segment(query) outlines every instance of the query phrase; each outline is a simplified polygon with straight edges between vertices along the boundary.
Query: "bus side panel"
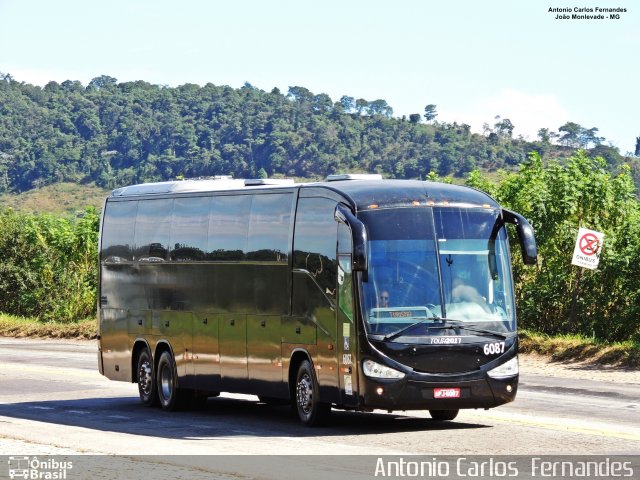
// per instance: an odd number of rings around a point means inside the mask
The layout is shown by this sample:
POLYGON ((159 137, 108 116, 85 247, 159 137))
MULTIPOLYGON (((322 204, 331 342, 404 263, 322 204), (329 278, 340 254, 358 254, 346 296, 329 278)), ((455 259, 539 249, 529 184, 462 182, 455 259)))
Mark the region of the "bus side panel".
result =
POLYGON ((302 271, 293 271, 293 300, 292 304, 294 316, 283 328, 283 343, 313 343, 317 344, 316 355, 313 360, 320 389, 320 399, 324 402, 338 403, 340 399, 339 393, 336 339, 336 315, 335 310, 331 303, 308 272, 302 271), (311 332, 315 333, 312 338, 311 332))
POLYGON ((101 334, 100 345, 103 363, 104 375, 113 380, 132 381, 131 367, 131 332, 140 332, 144 325, 138 325, 138 321, 143 320, 143 312, 148 308, 141 292, 143 288, 136 268, 129 263, 102 264, 100 279, 101 283, 100 288, 100 328, 101 334))
POLYGON ((248 385, 247 346, 247 338, 246 315, 234 313, 228 313, 222 315, 219 329, 220 333, 219 341, 222 390, 232 392, 246 392, 248 385))
POLYGON ((204 312, 198 312, 194 314, 193 335, 193 358, 196 387, 201 390, 208 391, 220 391, 220 361, 219 338, 219 324, 222 316, 204 312))
POLYGON ((130 382, 132 378, 130 364, 131 352, 128 331, 128 313, 126 309, 112 308, 102 308, 100 315, 101 346, 104 375, 108 378, 112 380, 126 381, 130 382))
POLYGON ((170 345, 175 359, 178 378, 178 384, 180 388, 196 388, 193 367, 192 335, 193 325, 193 314, 190 312, 185 312, 173 310, 164 310, 162 311, 153 311, 152 316, 152 333, 159 339, 164 339, 170 345))
POLYGON ((266 263, 253 265, 253 272, 251 276, 253 299, 252 303, 255 314, 247 316, 247 347, 249 384, 252 392, 260 395, 286 398, 288 394, 286 384, 282 379, 282 364, 281 347, 282 325, 281 315, 288 313, 289 307, 289 297, 290 271, 286 263, 264 262, 266 263))
POLYGON ((247 347, 249 383, 251 391, 257 394, 276 397, 286 397, 287 390, 282 378, 281 335, 281 316, 249 315, 247 319, 247 347))

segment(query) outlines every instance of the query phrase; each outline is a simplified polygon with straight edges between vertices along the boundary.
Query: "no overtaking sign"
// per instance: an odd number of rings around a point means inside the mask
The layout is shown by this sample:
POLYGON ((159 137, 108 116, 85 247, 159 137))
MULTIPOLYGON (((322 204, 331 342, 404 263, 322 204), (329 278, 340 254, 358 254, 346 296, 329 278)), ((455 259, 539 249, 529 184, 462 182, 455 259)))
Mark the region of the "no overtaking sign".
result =
POLYGON ((604 234, 602 233, 583 228, 580 228, 578 234, 573 256, 572 263, 574 265, 594 270, 597 269, 603 242, 604 234))

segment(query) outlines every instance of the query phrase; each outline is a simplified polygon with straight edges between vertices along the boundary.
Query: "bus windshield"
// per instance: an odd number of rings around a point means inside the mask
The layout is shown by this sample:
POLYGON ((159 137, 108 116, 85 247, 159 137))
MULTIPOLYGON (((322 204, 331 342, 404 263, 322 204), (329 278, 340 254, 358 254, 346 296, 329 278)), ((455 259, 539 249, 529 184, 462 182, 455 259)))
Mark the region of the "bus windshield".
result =
POLYGON ((515 313, 506 233, 497 209, 482 208, 434 207, 413 207, 373 210, 360 213, 369 233, 369 261, 368 280, 362 283, 365 318, 368 331, 388 338, 395 335, 417 337, 427 335, 476 335, 480 332, 500 334, 515 331, 515 313))

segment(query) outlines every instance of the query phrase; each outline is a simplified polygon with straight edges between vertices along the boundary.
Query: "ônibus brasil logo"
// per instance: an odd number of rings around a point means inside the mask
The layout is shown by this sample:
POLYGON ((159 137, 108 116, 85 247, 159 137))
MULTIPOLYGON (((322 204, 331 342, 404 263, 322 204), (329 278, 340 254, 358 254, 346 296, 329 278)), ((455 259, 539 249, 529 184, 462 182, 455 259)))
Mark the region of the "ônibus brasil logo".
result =
POLYGON ((8 462, 9 476, 11 480, 17 479, 34 480, 63 480, 67 479, 67 471, 73 468, 72 461, 63 461, 50 458, 44 460, 40 460, 36 457, 22 456, 9 456, 8 462))

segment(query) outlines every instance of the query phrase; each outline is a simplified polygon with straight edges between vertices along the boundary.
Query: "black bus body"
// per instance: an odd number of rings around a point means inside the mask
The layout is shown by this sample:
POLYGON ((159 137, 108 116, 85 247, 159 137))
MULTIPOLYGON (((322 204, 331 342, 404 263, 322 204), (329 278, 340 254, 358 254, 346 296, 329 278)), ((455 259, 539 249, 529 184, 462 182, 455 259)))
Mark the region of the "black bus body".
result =
POLYGON ((100 240, 99 322, 99 370, 110 379, 138 383, 142 403, 170 409, 223 392, 256 394, 264 401, 291 401, 304 424, 318 424, 334 408, 361 410, 428 410, 435 419, 452 420, 460 408, 490 408, 515 400, 518 380, 516 320, 506 223, 516 225, 525 263, 535 263, 536 249, 532 229, 522 216, 504 209, 486 194, 470 188, 422 181, 380 180, 344 175, 319 183, 299 184, 266 181, 206 180, 137 185, 113 191, 104 204, 100 240))

